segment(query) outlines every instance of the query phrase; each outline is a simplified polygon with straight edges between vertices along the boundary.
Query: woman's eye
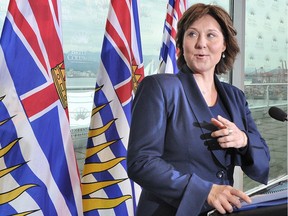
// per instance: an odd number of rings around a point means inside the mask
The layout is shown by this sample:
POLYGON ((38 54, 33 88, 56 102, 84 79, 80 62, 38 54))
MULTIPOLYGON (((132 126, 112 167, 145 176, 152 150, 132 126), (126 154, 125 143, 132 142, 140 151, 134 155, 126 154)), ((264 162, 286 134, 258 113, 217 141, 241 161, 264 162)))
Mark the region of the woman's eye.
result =
POLYGON ((196 36, 196 33, 194 32, 189 32, 188 35, 192 37, 196 36))
POLYGON ((206 36, 208 36, 208 38, 214 38, 216 36, 214 34, 210 33, 206 36))

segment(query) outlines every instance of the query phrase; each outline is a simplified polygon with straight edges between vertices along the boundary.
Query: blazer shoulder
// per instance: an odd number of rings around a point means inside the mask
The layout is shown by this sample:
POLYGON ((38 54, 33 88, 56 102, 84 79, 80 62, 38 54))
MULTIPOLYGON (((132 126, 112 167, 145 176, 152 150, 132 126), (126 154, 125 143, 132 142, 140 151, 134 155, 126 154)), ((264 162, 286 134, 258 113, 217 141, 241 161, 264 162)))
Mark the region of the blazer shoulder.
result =
POLYGON ((231 84, 225 82, 221 82, 222 85, 225 90, 228 94, 231 93, 243 96, 244 94, 243 90, 242 90, 235 86, 231 84))
POLYGON ((173 88, 179 85, 180 83, 180 81, 178 77, 174 74, 169 74, 165 73, 167 74, 157 74, 149 75, 145 77, 144 78, 141 82, 140 84, 145 85, 143 84, 153 83, 153 82, 158 84, 159 85, 164 88, 164 87, 168 88, 173 86, 173 88))
POLYGON ((143 78, 145 79, 142 80, 153 79, 154 79, 158 81, 158 80, 161 81, 166 81, 178 79, 176 75, 174 74, 162 73, 164 74, 155 74, 149 75, 143 78))

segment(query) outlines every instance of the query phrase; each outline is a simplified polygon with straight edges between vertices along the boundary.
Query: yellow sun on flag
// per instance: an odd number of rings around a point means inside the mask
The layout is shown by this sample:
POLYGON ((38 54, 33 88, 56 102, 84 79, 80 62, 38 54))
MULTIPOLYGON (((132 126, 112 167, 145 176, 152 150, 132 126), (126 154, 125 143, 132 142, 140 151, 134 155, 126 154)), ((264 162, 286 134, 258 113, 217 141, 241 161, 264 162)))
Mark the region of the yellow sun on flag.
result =
MULTIPOLYGON (((94 197, 90 195, 96 192, 109 186, 116 185, 128 179, 114 179, 103 181, 98 181, 86 183, 82 182, 81 186, 83 198, 82 200, 83 204, 83 209, 84 213, 92 210, 109 209, 116 207, 127 200, 133 197, 130 195, 125 195, 118 197, 108 198, 98 197, 94 197), (88 196, 88 198, 84 198, 84 196, 88 196)), ((84 166, 82 176, 84 177, 90 174, 103 172, 108 170, 116 166, 120 163, 126 159, 123 157, 116 157, 108 161, 93 163, 85 163, 84 166)), ((108 148, 120 139, 116 139, 114 140, 108 141, 92 147, 86 149, 86 159, 92 157, 104 149, 108 148)), ((109 122, 101 127, 95 128, 90 128, 88 134, 88 138, 93 138, 99 136, 103 134, 114 124, 117 119, 111 119, 109 122)), ((105 104, 98 107, 93 108, 92 113, 92 117, 98 113, 109 104, 105 104)), ((95 94, 101 90, 103 86, 95 89, 95 94)))
MULTIPOLYGON (((36 184, 25 184, 27 185, 22 185, 18 187, 12 189, 8 191, 3 191, 2 192, 3 188, 2 186, 0 188, 0 205, 6 204, 18 198, 20 198, 20 195, 26 191, 30 188, 37 186, 36 184)), ((0 185, 3 185, 5 185, 4 180, 4 176, 8 175, 21 169, 21 167, 27 162, 8 167, 1 167, 0 165, 0 185)), ((13 147, 18 144, 20 139, 22 138, 15 138, 17 139, 13 140, 2 148, 0 148, 0 158, 10 157, 9 156, 9 154, 13 147)), ((5 127, 5 125, 8 121, 12 119, 14 117, 5 118, 7 119, 2 119, 0 115, 0 127, 5 127)), ((27 215, 39 210, 31 210, 33 211, 28 211, 16 214, 14 215, 27 215)), ((0 97, 0 102, 5 99, 5 95, 0 97)))

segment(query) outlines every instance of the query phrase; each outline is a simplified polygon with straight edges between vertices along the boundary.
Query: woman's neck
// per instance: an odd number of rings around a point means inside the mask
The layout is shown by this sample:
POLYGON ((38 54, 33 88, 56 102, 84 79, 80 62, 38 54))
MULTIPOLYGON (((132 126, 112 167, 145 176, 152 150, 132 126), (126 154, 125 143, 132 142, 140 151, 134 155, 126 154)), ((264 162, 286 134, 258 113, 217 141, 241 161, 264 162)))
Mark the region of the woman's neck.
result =
POLYGON ((212 106, 216 103, 217 99, 217 92, 214 80, 214 74, 213 76, 204 74, 193 74, 194 77, 200 91, 208 106, 212 106))

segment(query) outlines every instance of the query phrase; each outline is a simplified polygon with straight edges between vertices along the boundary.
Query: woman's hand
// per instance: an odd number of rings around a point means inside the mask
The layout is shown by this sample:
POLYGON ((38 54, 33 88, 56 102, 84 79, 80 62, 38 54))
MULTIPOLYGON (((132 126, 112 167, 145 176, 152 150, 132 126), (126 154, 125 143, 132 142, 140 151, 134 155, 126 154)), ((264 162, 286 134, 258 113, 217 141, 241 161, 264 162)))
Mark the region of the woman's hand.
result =
POLYGON ((250 203, 252 202, 249 196, 245 194, 245 193, 230 186, 226 185, 219 185, 213 184, 213 185, 207 199, 208 204, 216 209, 219 213, 224 214, 227 212, 231 213, 232 211, 233 213, 233 207, 241 208, 241 201, 245 201, 246 203, 250 203))
POLYGON ((212 137, 217 138, 217 140, 219 144, 222 148, 232 148, 230 147, 237 148, 242 148, 246 146, 247 144, 247 138, 246 134, 242 131, 233 123, 219 115, 218 114, 217 119, 212 117, 211 121, 215 126, 219 128, 219 130, 212 132, 211 135, 212 137))

